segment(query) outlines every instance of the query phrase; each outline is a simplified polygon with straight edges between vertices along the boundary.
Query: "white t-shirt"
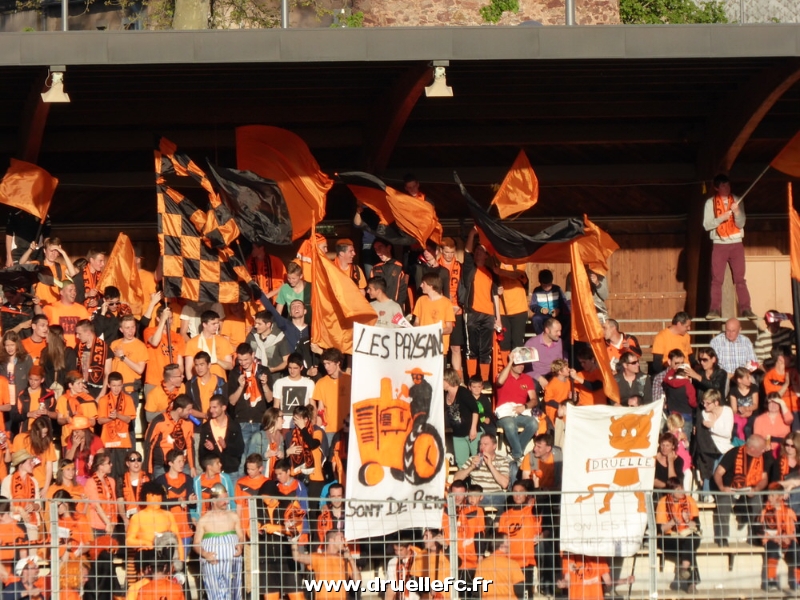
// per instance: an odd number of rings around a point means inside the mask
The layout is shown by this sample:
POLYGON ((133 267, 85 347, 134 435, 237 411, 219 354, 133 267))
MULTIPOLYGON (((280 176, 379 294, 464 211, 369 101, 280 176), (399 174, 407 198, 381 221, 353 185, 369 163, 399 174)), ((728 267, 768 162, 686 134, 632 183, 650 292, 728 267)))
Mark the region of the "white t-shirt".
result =
POLYGON ((208 310, 213 310, 222 320, 225 316, 225 312, 221 304, 217 303, 204 303, 188 302, 182 309, 180 317, 180 321, 188 321, 188 334, 189 338, 197 336, 200 328, 201 314, 208 310))
MULTIPOLYGON (((397 572, 398 570, 399 557, 395 557, 389 560, 387 567, 387 581, 399 581, 400 579, 397 572)), ((402 592, 397 592, 396 597, 406 600, 419 600, 420 596, 415 592, 410 592, 405 590, 402 592)), ((413 577, 407 574, 405 580, 407 581, 413 577)))
POLYGON ((372 307, 378 315, 378 319, 374 326, 381 327, 396 327, 392 320, 397 313, 402 314, 402 309, 398 303, 390 299, 384 302, 373 301, 370 303, 372 307))
MULTIPOLYGON (((714 423, 710 430, 712 439, 719 452, 723 454, 733 447, 731 440, 734 423, 734 415, 732 409, 727 406, 722 406, 723 410, 722 414, 714 423)), ((705 422, 710 416, 706 411, 702 411, 702 418, 705 422)))
POLYGON ((274 383, 273 390, 273 396, 280 400, 281 409, 283 413, 283 429, 290 429, 293 419, 293 412, 296 407, 310 404, 314 388, 314 382, 310 379, 306 377, 302 377, 298 380, 292 380, 288 376, 279 379, 274 383))

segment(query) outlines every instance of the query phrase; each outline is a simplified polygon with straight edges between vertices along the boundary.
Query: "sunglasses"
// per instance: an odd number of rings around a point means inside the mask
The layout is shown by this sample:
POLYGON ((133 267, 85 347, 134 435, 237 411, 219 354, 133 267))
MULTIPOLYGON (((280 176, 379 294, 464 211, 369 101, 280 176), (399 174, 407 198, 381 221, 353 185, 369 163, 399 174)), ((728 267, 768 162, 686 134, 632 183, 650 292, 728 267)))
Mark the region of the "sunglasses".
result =
POLYGON ((707 362, 711 360, 711 358, 707 357, 702 357, 698 359, 700 363, 701 362, 707 362))
POLYGON ((137 457, 133 457, 128 459, 128 462, 138 463, 142 462, 142 458, 137 457))
POLYGON ((625 364, 632 365, 636 365, 640 364, 640 361, 636 360, 638 361, 631 361, 625 364))
POLYGON ((792 442, 784 442, 784 446, 787 447, 795 447, 795 444, 792 442))

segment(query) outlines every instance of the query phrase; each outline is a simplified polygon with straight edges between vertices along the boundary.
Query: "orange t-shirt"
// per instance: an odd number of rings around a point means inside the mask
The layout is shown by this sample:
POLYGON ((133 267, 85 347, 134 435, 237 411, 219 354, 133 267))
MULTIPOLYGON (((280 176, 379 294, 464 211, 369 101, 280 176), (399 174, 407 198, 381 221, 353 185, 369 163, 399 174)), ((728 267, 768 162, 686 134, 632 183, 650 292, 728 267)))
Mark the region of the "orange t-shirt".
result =
MULTIPOLYGON (((90 419, 96 419, 97 415, 97 404, 96 400, 87 394, 74 395, 69 390, 57 400, 56 407, 56 411, 60 417, 84 416, 90 419)), ((72 433, 72 427, 69 423, 62 426, 62 446, 66 447, 68 440, 72 433)))
POLYGON ((157 578, 138 589, 137 600, 184 600, 184 592, 180 585, 168 578, 157 578))
MULTIPOLYGON (((344 580, 351 576, 349 567, 346 559, 341 556, 315 552, 311 556, 311 569, 314 573, 316 580, 321 581, 330 580, 328 581, 344 580)), ((338 592, 333 591, 329 592, 324 590, 315 593, 316 600, 346 600, 347 594, 342 586, 338 592)))
MULTIPOLYGON (((503 293, 500 304, 501 315, 515 315, 523 313, 527 313, 528 307, 526 290, 521 280, 500 275, 500 284, 503 288, 503 293)), ((508 271, 519 271, 524 273, 524 266, 518 265, 500 264, 500 269, 508 271)))
MULTIPOLYGON (((420 326, 430 325, 440 323, 444 324, 449 323, 455 324, 455 315, 452 303, 448 298, 441 296, 436 300, 430 300, 427 296, 423 295, 417 301, 414 307, 413 314, 416 318, 416 324, 420 326)), ((450 334, 443 334, 443 352, 447 354, 449 347, 450 334)))
POLYGON ((142 376, 133 371, 128 362, 116 356, 117 350, 122 349, 124 357, 135 363, 147 362, 149 355, 146 346, 141 340, 135 338, 129 341, 122 339, 118 339, 111 343, 111 349, 114 354, 112 362, 112 370, 120 373, 123 377, 123 383, 128 384, 143 380, 142 376))
MULTIPOLYGON (((160 383, 147 394, 145 402, 145 411, 155 413, 160 413, 168 410, 169 398, 160 383)), ((178 394, 185 394, 185 385, 183 383, 178 390, 178 394)))
POLYGON ((138 311, 135 315, 137 319, 141 319, 144 313, 143 312, 152 295, 156 290, 157 287, 154 274, 152 272, 141 269, 138 269, 139 276, 144 299, 145 301, 142 306, 142 310, 138 311))
POLYGON ((480 267, 476 269, 473 284, 473 288, 472 311, 491 315, 495 315, 495 311, 492 293, 493 280, 491 272, 485 267, 480 267))
POLYGON ((32 447, 29 433, 20 433, 14 439, 12 445, 12 453, 19 450, 26 450, 40 461, 38 465, 34 467, 33 476, 37 482, 42 493, 45 491, 46 469, 48 463, 52 463, 58 460, 54 446, 52 442, 48 447, 43 454, 37 454, 32 447))
POLYGON ((75 327, 78 322, 83 319, 89 319, 90 315, 84 306, 78 303, 74 303, 68 306, 59 301, 44 307, 43 311, 50 325, 60 325, 63 329, 65 342, 68 347, 75 347, 76 343, 75 331, 75 327))
MULTIPOLYGON (((129 424, 118 419, 102 424, 101 439, 104 443, 106 448, 122 448, 129 449, 132 447, 129 424)), ((122 392, 118 401, 121 408, 117 408, 117 412, 123 416, 136 417, 135 405, 131 396, 122 392)), ((110 392, 98 399, 98 418, 107 418, 114 407, 116 401, 110 392)))
POLYGON ((553 404, 559 405, 567 401, 571 396, 572 387, 569 380, 561 381, 556 377, 552 377, 544 391, 545 413, 554 425, 557 418, 557 413, 558 407, 553 404))
POLYGON ((691 341, 689 334, 681 335, 677 335, 673 333, 667 328, 657 334, 653 342, 652 353, 662 355, 663 359, 663 364, 667 364, 669 352, 675 349, 681 349, 688 360, 689 356, 692 354, 691 341))
MULTIPOLYGON (((167 342, 167 334, 164 330, 159 345, 155 347, 150 345, 148 341, 156 331, 158 327, 149 327, 144 330, 143 334, 148 354, 147 366, 145 372, 144 384, 159 386, 162 380, 164 367, 170 364, 170 346, 167 342)), ((170 337, 172 352, 172 363, 182 365, 185 354, 185 342, 179 333, 171 332, 170 337)))
POLYGON ((604 600, 602 576, 610 573, 607 560, 602 558, 574 556, 564 557, 563 565, 564 575, 569 582, 569 600, 604 600))
POLYGON ((479 563, 475 573, 475 577, 482 577, 485 582, 493 582, 487 586, 488 592, 481 594, 481 600, 509 600, 517 597, 512 586, 524 582, 524 575, 518 563, 504 553, 495 552, 488 557, 482 559, 479 563))
POLYGON ((548 460, 539 459, 538 464, 538 469, 534 470, 532 467, 531 453, 527 453, 524 458, 520 468, 521 471, 530 471, 538 477, 539 481, 539 488, 549 490, 555 489, 555 461, 552 452, 548 460))
POLYGON ((22 340, 23 347, 33 360, 33 365, 39 365, 40 357, 43 350, 47 345, 46 338, 39 342, 35 342, 31 336, 22 340))
POLYGON ((316 382, 312 396, 312 400, 321 402, 324 407, 324 413, 326 424, 325 428, 327 432, 335 433, 341 429, 343 420, 350 415, 351 383, 351 376, 343 371, 336 380, 327 375, 316 382))
POLYGON ((513 506, 508 509, 500 516, 497 527, 497 532, 508 536, 510 545, 509 557, 523 567, 536 565, 534 549, 536 544, 535 538, 542 534, 541 518, 533 514, 533 505, 513 506))
MULTIPOLYGON (((766 395, 779 392, 781 387, 785 384, 786 378, 790 371, 788 370, 783 374, 779 374, 774 367, 764 375, 763 382, 766 395)), ((782 398, 786 404, 788 409, 793 412, 797 412, 800 408, 798 398, 790 385, 787 389, 782 398)))
MULTIPOLYGON (((574 388, 578 391, 578 406, 605 405, 607 404, 605 393, 602 387, 600 389, 593 391, 577 383, 574 388)), ((590 382, 602 381, 602 373, 598 367, 590 372, 580 371, 579 373, 587 383, 590 382)))

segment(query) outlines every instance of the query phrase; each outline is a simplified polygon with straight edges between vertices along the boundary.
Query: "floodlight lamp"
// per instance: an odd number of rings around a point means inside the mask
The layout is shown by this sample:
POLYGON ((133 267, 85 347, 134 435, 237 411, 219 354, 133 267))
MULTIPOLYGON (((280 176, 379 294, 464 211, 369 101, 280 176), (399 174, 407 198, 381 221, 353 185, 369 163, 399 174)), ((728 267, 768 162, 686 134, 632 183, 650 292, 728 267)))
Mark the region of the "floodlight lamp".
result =
POLYGON ((425 88, 425 93, 427 97, 452 97, 453 93, 452 88, 447 85, 446 78, 446 68, 443 66, 435 66, 434 71, 434 79, 433 83, 425 88))
POLYGON ((56 71, 52 70, 50 75, 48 89, 41 94, 42 101, 46 103, 69 103, 70 99, 68 94, 64 92, 64 82, 63 84, 64 75, 64 71, 56 71))

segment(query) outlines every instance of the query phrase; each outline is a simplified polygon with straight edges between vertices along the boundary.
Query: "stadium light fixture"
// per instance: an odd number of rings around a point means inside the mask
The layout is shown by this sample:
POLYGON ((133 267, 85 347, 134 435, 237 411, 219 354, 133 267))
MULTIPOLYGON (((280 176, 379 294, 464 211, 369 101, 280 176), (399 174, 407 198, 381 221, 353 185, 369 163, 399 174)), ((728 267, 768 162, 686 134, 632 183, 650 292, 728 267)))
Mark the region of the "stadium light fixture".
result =
POLYGON ((48 89, 45 92, 41 93, 42 101, 46 103, 69 103, 70 99, 68 94, 64 92, 64 78, 65 66, 50 66, 50 76, 45 84, 48 89))
POLYGON ((449 66, 449 61, 433 61, 432 65, 434 68, 434 78, 433 83, 425 88, 425 93, 427 97, 453 97, 453 91, 451 87, 447 85, 446 78, 446 67, 449 66))

